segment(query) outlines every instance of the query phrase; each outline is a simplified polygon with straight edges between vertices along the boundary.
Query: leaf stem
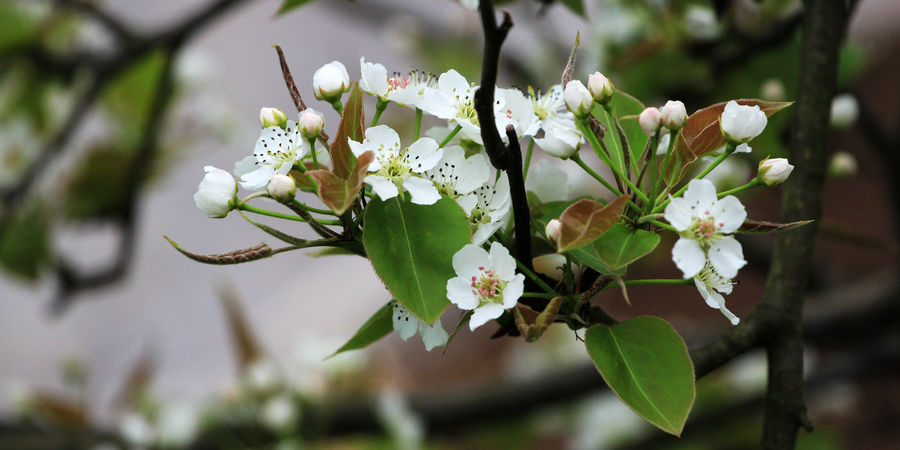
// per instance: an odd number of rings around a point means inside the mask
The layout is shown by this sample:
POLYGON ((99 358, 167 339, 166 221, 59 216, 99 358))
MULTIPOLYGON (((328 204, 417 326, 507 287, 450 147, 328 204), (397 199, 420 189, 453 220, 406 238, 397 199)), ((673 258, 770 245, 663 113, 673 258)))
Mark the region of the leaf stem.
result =
POLYGON ((554 289, 545 282, 537 275, 532 271, 525 266, 522 262, 516 259, 516 263, 518 267, 523 273, 534 281, 537 285, 543 289, 546 293, 551 295, 551 298, 559 295, 554 289))
POLYGON ((461 131, 462 127, 461 125, 457 125, 444 140, 440 143, 439 148, 443 148, 445 146, 461 131))
MULTIPOLYGON (((612 164, 609 158, 601 152, 595 152, 610 168, 633 192, 640 199, 645 202, 649 201, 648 197, 639 189, 634 185, 628 177, 622 174, 617 165, 612 164)), ((585 120, 578 120, 577 123, 583 135, 587 136, 590 143, 595 149, 600 146, 598 139, 589 126, 587 126, 585 120)))
POLYGON ((420 108, 416 108, 414 127, 414 140, 419 140, 421 133, 421 127, 423 112, 420 108))
POLYGON ((736 194, 749 189, 762 185, 762 183, 759 178, 755 178, 746 184, 732 189, 720 192, 717 194, 717 198, 721 198, 725 196, 736 194))
MULTIPOLYGON (((611 192, 617 196, 623 195, 616 187, 611 185, 608 181, 598 174, 583 161, 578 153, 574 153, 570 158, 572 161, 576 162, 579 166, 611 192)), ((627 204, 636 211, 641 212, 640 208, 629 199, 627 204)))
POLYGON ((296 199, 293 200, 294 205, 306 210, 312 212, 325 215, 338 216, 333 211, 312 207, 305 204, 296 199))
MULTIPOLYGON (((701 179, 710 173, 710 172, 735 151, 736 147, 731 144, 727 144, 726 149, 718 158, 709 165, 699 174, 694 179, 701 179)), ((664 209, 671 199, 667 199, 654 208, 651 212, 656 213, 664 209)), ((688 185, 684 185, 674 194, 670 197, 678 197, 686 191, 688 185)))
POLYGON ((377 125, 379 121, 382 114, 386 108, 388 103, 386 100, 378 99, 376 106, 376 110, 369 127, 373 127, 377 125))
POLYGON ((309 138, 308 142, 310 146, 310 150, 313 161, 314 166, 317 171, 320 167, 317 159, 316 145, 315 147, 316 139, 317 138, 309 138))
POLYGON ((526 151, 523 170, 523 180, 527 180, 527 176, 529 169, 535 143, 534 139, 531 137, 529 145, 526 151))

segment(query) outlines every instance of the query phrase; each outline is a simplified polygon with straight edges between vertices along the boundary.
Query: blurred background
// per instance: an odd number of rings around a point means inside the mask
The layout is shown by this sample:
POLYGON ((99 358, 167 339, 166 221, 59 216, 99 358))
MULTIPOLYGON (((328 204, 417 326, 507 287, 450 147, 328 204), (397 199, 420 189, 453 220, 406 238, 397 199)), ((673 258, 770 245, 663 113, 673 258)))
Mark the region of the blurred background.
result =
MULTIPOLYGON (((559 325, 534 345, 513 338, 489 339, 496 329, 462 330, 447 348, 426 352, 417 337, 405 342, 392 334, 369 348, 324 360, 390 297, 365 259, 353 256, 319 256, 295 252, 239 266, 205 266, 186 259, 162 240, 164 234, 197 253, 217 253, 253 246, 268 238, 233 214, 224 220, 208 220, 191 199, 207 163, 227 170, 248 153, 259 132, 258 110, 267 105, 293 112, 272 45, 281 45, 305 99, 311 103, 312 72, 334 59, 345 63, 352 79, 359 77, 359 57, 384 64, 390 71, 457 69, 471 81, 480 75, 480 25, 477 15, 451 0, 314 1, 278 16, 280 0, 0 1, 0 448, 218 447, 429 448, 755 448, 758 438, 766 372, 763 353, 748 354, 698 382, 698 402, 680 440, 651 428, 606 390, 573 331, 559 325)), ((802 448, 890 448, 900 437, 899 327, 900 93, 900 1, 862 0, 856 4, 841 57, 839 93, 832 106, 831 163, 807 306, 807 400, 816 433, 800 435, 802 448)), ((502 54, 500 84, 545 91, 558 82, 577 31, 582 33, 576 75, 599 71, 649 106, 682 99, 690 111, 735 97, 787 101, 795 99, 803 8, 797 1, 521 0, 506 3, 515 23, 502 54)), ((632 288, 630 306, 612 289, 594 299, 618 319, 653 313, 669 320, 692 346, 706 342, 730 325, 690 288, 632 288)), ((758 160, 785 155, 791 109, 772 118, 750 155, 715 170, 718 187, 739 185, 755 175, 758 160)), ((739 317, 750 315, 762 294, 773 238, 763 234, 742 240, 750 264, 727 302, 739 317)), ((596 192, 572 164, 538 155, 532 167, 569 181, 552 194, 530 185, 543 202, 596 192)), ((773 189, 743 197, 753 219, 777 221, 781 190, 773 189)), ((678 277, 666 241, 629 276, 678 277)), ((409 131, 412 114, 390 107, 381 121, 409 131)), ((334 130, 339 117, 324 104, 315 106, 326 114, 326 131, 334 130)), ((443 324, 452 330, 458 316, 449 310, 443 324)))

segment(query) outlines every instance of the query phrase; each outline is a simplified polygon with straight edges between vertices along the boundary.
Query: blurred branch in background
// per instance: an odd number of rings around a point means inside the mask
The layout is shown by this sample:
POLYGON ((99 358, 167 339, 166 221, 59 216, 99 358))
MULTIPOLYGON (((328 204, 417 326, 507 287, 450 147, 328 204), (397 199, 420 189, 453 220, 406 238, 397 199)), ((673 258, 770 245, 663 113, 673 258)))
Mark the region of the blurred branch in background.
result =
POLYGON ((0 67, 12 67, 17 64, 28 63, 39 69, 44 77, 61 80, 79 93, 67 116, 14 183, 0 187, 0 240, 7 239, 6 233, 32 199, 37 195, 34 191, 42 182, 44 172, 72 148, 71 141, 79 132, 95 105, 117 79, 153 54, 162 54, 161 68, 137 138, 120 186, 103 186, 107 190, 119 193, 111 206, 89 220, 114 223, 120 235, 116 255, 106 268, 101 268, 91 273, 83 273, 61 256, 53 266, 60 280, 59 293, 53 305, 55 312, 62 312, 79 292, 108 285, 117 281, 127 274, 132 258, 136 229, 136 217, 140 194, 159 154, 161 132, 175 89, 173 67, 182 49, 190 38, 246 0, 219 0, 209 3, 175 24, 159 31, 147 32, 133 28, 117 18, 107 14, 95 4, 80 0, 56 0, 51 3, 61 10, 74 12, 97 22, 110 32, 114 39, 113 51, 81 50, 70 53, 55 52, 37 39, 23 41, 0 51, 0 67))

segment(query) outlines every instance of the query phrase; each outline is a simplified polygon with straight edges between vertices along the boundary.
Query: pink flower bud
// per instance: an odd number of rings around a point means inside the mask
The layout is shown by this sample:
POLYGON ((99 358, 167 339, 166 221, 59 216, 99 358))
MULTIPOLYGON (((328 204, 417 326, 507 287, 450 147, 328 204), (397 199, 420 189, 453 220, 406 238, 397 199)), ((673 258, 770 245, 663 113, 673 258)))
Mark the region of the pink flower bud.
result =
POLYGON ((597 103, 606 104, 611 98, 615 90, 614 86, 609 79, 599 72, 595 72, 588 77, 588 89, 593 98, 597 103))
POLYGON ((321 114, 310 108, 305 110, 300 114, 298 126, 299 126, 301 134, 307 139, 312 139, 318 137, 324 129, 324 119, 321 114))
POLYGON ((639 124, 646 135, 653 136, 658 131, 661 125, 661 112, 655 107, 648 107, 641 112, 639 116, 639 124))

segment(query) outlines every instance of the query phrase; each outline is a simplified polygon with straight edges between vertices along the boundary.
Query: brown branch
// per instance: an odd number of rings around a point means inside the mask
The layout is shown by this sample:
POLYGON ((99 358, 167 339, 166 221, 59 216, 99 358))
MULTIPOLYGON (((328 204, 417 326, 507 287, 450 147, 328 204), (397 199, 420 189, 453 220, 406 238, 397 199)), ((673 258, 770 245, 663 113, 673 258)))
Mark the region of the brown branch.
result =
MULTIPOLYGON (((798 428, 808 422, 803 396, 803 349, 802 316, 804 294, 818 223, 813 224, 780 234, 775 245, 772 264, 760 310, 768 315, 770 331, 766 344, 768 363, 768 382, 761 447, 771 449, 794 448, 798 428)), ((836 88, 838 53, 849 14, 845 3, 831 0, 806 0, 798 93, 791 139, 791 159, 798 170, 786 185, 782 209, 782 222, 820 218, 822 210, 822 189, 828 161, 828 137, 830 104, 836 88)))

